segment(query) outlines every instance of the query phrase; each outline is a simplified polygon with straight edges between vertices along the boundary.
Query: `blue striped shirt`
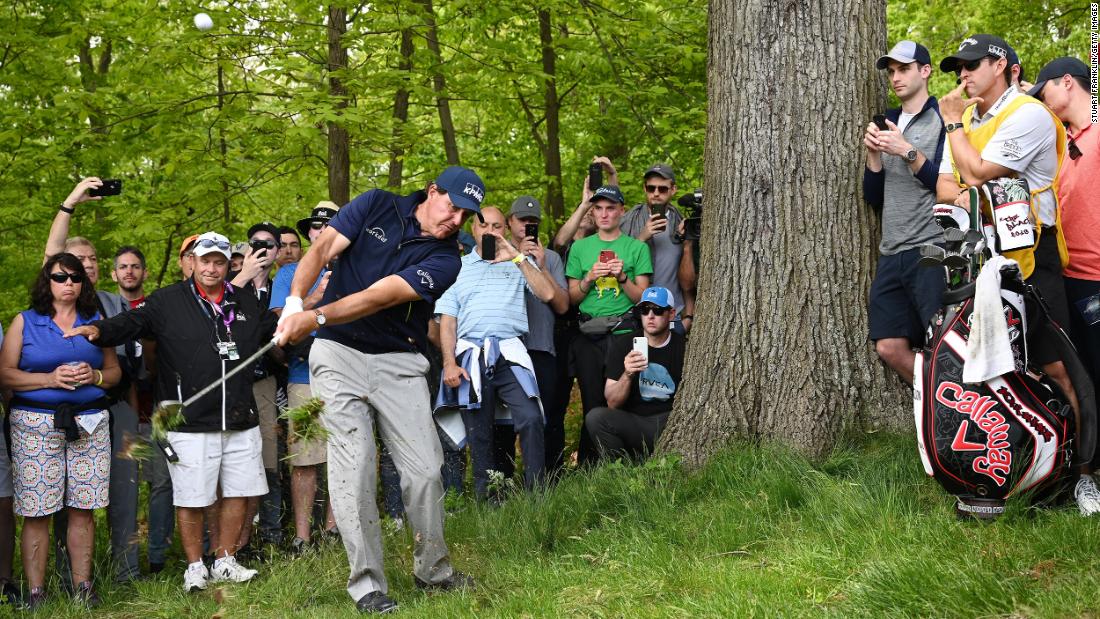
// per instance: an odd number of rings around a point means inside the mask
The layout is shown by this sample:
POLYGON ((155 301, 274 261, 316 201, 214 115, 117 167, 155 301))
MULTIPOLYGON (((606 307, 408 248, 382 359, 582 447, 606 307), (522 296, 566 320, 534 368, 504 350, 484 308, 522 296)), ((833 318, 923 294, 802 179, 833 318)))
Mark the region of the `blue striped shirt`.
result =
POLYGON ((490 337, 505 339, 526 335, 528 326, 524 292, 527 286, 526 279, 516 263, 506 262, 494 264, 481 259, 476 250, 462 257, 462 266, 456 281, 436 302, 435 313, 455 317, 457 321, 457 338, 481 340, 490 337))

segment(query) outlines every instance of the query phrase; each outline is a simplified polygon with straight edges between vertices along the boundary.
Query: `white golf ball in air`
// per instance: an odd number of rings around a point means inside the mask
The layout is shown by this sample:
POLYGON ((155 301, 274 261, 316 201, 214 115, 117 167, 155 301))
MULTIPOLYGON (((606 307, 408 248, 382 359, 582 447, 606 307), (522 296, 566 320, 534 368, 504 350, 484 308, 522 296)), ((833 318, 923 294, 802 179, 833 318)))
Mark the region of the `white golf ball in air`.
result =
POLYGON ((205 13, 199 13, 194 16, 194 24, 198 29, 203 31, 210 30, 213 26, 213 22, 209 15, 205 13))

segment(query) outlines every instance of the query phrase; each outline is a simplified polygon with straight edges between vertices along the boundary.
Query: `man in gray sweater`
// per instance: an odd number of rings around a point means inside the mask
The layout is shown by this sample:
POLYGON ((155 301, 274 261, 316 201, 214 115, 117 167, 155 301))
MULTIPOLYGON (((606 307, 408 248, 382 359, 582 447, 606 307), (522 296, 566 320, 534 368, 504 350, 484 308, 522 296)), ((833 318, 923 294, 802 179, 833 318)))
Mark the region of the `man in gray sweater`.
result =
POLYGON ((935 97, 929 97, 927 84, 932 69, 928 49, 912 41, 899 41, 888 53, 877 60, 876 69, 885 70, 902 107, 887 110, 883 129, 874 122, 868 124, 864 138, 867 154, 863 185, 865 200, 882 214, 882 229, 879 263, 870 293, 869 310, 870 337, 880 358, 907 382, 913 383, 914 349, 922 344, 925 326, 940 305, 944 284, 943 269, 924 268, 917 265, 920 245, 942 240, 942 231, 932 217, 938 171, 943 150, 943 124, 935 97))

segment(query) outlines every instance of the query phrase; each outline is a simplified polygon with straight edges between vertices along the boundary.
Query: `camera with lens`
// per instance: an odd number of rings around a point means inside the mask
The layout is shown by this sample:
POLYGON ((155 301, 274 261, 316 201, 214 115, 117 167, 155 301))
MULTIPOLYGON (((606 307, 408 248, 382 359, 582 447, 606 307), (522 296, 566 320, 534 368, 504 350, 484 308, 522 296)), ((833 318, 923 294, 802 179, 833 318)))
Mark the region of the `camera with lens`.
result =
POLYGON ((696 188, 694 192, 683 195, 677 201, 678 205, 684 208, 686 212, 686 217, 684 223, 684 231, 683 240, 689 240, 698 241, 701 237, 702 214, 703 202, 703 192, 701 188, 696 188))

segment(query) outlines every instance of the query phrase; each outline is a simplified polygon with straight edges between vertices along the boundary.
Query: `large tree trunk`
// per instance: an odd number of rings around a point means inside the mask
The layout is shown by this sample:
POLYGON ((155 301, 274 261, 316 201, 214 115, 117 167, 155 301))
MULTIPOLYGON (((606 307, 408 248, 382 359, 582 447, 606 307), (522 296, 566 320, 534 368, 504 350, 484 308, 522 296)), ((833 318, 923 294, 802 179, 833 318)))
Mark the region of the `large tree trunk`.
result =
MULTIPOLYGON (((339 74, 348 68, 348 52, 343 44, 342 37, 347 31, 347 9, 330 5, 328 9, 328 20, 327 27, 328 49, 329 93, 335 101, 334 105, 338 113, 348 106, 347 90, 339 74)), ((349 136, 345 127, 338 122, 328 121, 327 125, 328 143, 328 187, 329 199, 339 205, 348 204, 350 197, 349 179, 350 175, 349 136)))
MULTIPOLYGON (((394 101, 391 155, 388 168, 388 176, 387 187, 394 190, 400 188, 403 174, 403 168, 405 152, 405 134, 407 126, 410 96, 410 90, 403 84, 396 92, 394 101)), ((401 33, 400 51, 401 57, 399 67, 404 73, 403 80, 410 79, 414 49, 412 29, 404 29, 401 33)))
POLYGON ((544 172, 547 178, 546 209, 554 222, 564 217, 564 202, 560 146, 560 104, 557 91, 556 68, 556 54, 554 46, 551 15, 548 9, 540 9, 538 13, 542 59, 542 69, 544 76, 544 106, 546 125, 546 134, 544 158, 544 172))
POLYGON ((875 262, 878 221, 860 199, 863 160, 861 130, 882 99, 884 85, 872 63, 885 47, 885 2, 851 0, 830 3, 712 0, 709 7, 708 126, 705 153, 705 210, 697 318, 675 407, 660 448, 683 454, 688 464, 698 465, 735 436, 783 441, 814 457, 826 454, 844 431, 862 423, 898 427, 911 423, 911 405, 896 379, 888 378, 867 339, 867 296, 875 262))
POLYGON ((443 73, 443 59, 438 39, 438 31, 431 0, 417 0, 424 7, 427 30, 426 39, 427 45, 432 54, 435 63, 432 70, 433 89, 436 95, 436 101, 444 143, 446 158, 449 165, 460 165, 455 128, 446 91, 446 83, 443 73))

